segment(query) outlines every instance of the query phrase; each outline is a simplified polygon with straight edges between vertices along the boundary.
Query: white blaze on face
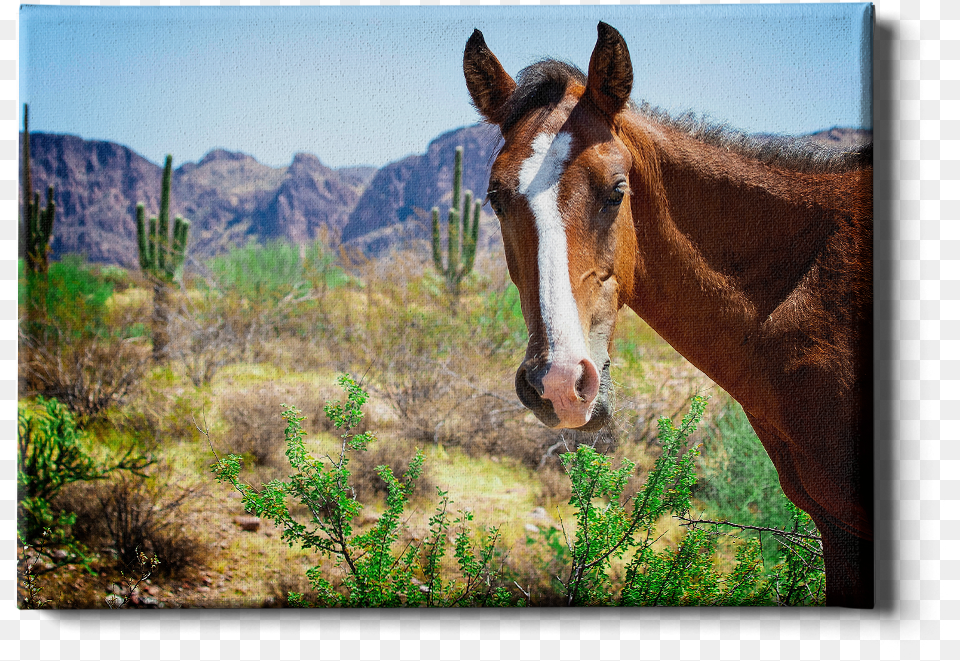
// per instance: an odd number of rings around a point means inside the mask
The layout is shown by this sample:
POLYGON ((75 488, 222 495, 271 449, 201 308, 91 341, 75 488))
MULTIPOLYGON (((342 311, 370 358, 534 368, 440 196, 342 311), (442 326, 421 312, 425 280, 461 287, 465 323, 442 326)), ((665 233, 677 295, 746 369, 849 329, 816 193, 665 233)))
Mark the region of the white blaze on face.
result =
POLYGON ((556 135, 544 133, 537 136, 532 143, 533 153, 522 163, 519 173, 518 193, 525 197, 535 220, 538 238, 539 287, 541 314, 547 336, 551 363, 578 362, 589 355, 579 320, 579 316, 570 283, 566 234, 558 203, 559 182, 569 159, 572 137, 569 133, 563 132, 556 135))

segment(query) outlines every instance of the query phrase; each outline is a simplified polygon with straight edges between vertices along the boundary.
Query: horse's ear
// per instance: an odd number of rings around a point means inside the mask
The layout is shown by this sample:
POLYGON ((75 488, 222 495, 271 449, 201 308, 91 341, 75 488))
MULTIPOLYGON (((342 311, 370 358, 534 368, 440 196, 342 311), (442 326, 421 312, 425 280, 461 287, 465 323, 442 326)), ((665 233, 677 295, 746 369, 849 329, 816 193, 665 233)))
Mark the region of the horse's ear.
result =
POLYGON ((499 125, 504 119, 502 112, 506 102, 515 89, 516 84, 487 46, 480 30, 475 30, 465 46, 463 66, 466 83, 473 102, 480 113, 488 120, 499 125))
POLYGON ((633 82, 633 71, 630 55, 625 41, 618 31, 601 21, 598 25, 598 40, 590 60, 585 96, 591 100, 602 112, 612 118, 623 109, 629 100, 633 82))

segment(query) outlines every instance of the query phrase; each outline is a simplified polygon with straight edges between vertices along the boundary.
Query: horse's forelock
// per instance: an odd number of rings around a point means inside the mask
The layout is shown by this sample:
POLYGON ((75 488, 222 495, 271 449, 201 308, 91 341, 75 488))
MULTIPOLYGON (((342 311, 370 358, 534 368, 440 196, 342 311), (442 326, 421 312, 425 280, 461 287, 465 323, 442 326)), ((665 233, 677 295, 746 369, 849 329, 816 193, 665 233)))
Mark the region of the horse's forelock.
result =
POLYGON ((517 87, 506 104, 501 131, 506 134, 523 119, 535 111, 549 112, 562 100, 570 84, 586 85, 586 75, 575 66, 558 60, 546 59, 529 66, 521 71, 517 78, 517 87))

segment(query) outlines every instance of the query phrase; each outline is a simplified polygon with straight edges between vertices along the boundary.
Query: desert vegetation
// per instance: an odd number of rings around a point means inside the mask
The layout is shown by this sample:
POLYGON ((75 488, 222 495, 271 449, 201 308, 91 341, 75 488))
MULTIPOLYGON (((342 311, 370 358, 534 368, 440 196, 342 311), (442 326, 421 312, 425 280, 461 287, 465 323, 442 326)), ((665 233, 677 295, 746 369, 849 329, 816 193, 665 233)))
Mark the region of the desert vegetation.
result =
POLYGON ((520 406, 512 390, 513 374, 527 340, 517 294, 496 254, 479 254, 475 271, 463 280, 455 315, 443 274, 434 270, 428 245, 377 260, 350 260, 318 243, 304 247, 276 242, 243 246, 204 262, 189 260, 181 288, 169 290, 168 344, 164 361, 153 361, 150 326, 153 282, 139 271, 93 265, 74 257, 50 264, 42 332, 21 338, 19 427, 20 604, 26 607, 191 607, 317 605, 505 605, 751 603, 816 604, 823 600, 823 574, 815 528, 784 498, 769 460, 737 406, 634 316, 623 314, 614 351, 619 413, 614 427, 592 435, 547 430, 520 406), (325 498, 309 500, 301 476, 320 467, 341 475, 325 498), (339 546, 303 528, 330 520, 339 520, 339 546), (343 410, 363 392, 362 413, 345 426, 343 410))

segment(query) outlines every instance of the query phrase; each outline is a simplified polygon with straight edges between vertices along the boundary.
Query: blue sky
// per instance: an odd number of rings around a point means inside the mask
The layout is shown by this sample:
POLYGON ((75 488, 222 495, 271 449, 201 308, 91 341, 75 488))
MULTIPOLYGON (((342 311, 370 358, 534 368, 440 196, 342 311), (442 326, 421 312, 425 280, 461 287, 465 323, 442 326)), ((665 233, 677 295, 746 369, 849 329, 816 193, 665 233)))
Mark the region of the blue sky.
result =
POLYGON ((177 164, 198 160, 213 147, 246 152, 268 165, 285 166, 299 150, 315 154, 329 166, 382 165, 425 150, 429 140, 444 132, 479 120, 466 92, 461 69, 463 47, 475 26, 511 75, 541 57, 558 57, 586 69, 596 38, 596 22, 603 19, 623 33, 632 56, 635 78, 633 97, 676 112, 693 111, 744 130, 798 134, 839 126, 870 128, 869 49, 861 40, 869 23, 864 5, 754 5, 455 7, 182 8, 32 6, 21 10, 20 100, 31 105, 31 130, 68 133, 125 144, 157 164, 170 152, 177 164))

